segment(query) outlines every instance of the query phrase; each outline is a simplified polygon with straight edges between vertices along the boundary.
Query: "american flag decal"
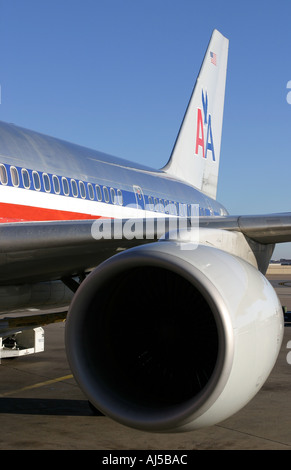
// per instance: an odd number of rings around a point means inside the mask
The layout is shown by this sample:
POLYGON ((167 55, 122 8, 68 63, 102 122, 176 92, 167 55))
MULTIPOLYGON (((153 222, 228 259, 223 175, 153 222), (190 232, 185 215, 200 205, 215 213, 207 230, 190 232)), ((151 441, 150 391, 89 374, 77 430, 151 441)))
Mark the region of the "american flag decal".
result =
POLYGON ((215 53, 211 52, 210 53, 211 63, 215 65, 216 66, 217 61, 217 57, 215 53))

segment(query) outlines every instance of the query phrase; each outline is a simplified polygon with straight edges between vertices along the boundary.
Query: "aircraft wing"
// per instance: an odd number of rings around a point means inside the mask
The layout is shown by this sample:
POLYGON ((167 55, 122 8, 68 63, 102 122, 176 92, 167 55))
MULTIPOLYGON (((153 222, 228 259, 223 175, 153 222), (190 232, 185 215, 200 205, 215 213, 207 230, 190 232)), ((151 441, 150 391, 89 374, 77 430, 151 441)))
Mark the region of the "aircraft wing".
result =
MULTIPOLYGON (((8 223, 0 224, 0 284, 5 285, 57 279, 82 273, 91 269, 118 252, 136 245, 157 240, 164 234, 166 226, 159 230, 157 223, 152 225, 152 230, 146 232, 142 219, 131 221, 130 226, 133 230, 132 235, 128 234, 128 238, 118 235, 117 237, 111 236, 112 219, 103 219, 105 237, 97 239, 94 235, 94 228, 96 234, 96 220, 30 222, 8 223)), ((127 221, 121 221, 122 227, 126 227, 127 221)))
POLYGON ((249 238, 257 242, 264 244, 273 244, 287 242, 291 242, 291 212, 287 213, 279 213, 264 215, 247 215, 237 216, 215 217, 200 217, 200 227, 216 228, 234 231, 239 231, 249 238))
MULTIPOLYGON (((115 220, 109 219, 102 220, 102 232, 98 231, 101 224, 100 220, 32 222, 4 224, 0 224, 0 284, 22 283, 58 279, 79 274, 90 270, 108 258, 121 251, 145 243, 151 243, 160 239, 170 228, 170 220, 173 225, 173 219, 165 219, 161 224, 161 218, 149 219, 121 220, 116 232, 115 220), (98 233, 96 237, 96 222, 100 223, 97 228, 98 233)), ((250 239, 263 244, 271 244, 291 241, 291 212, 281 214, 209 217, 199 217, 199 226, 209 228, 241 232, 250 239)), ((190 220, 187 227, 190 229, 190 220)))

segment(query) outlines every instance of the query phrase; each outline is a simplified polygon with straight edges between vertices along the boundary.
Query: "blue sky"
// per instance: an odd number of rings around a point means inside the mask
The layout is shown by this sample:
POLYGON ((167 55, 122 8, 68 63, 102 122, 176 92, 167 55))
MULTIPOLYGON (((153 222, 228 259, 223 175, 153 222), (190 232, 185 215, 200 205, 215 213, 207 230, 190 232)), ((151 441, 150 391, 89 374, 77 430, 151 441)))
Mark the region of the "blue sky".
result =
MULTIPOLYGON (((0 29, 1 59, 0 76, 1 92, 0 119, 157 168, 162 167, 168 160, 213 28, 219 29, 230 41, 218 198, 232 214, 250 214, 291 211, 290 191, 291 173, 291 106, 287 101, 287 83, 291 78, 291 4, 290 0, 264 1, 258 0, 238 2, 229 1, 158 0, 0 0, 0 29)), ((276 255, 291 258, 291 249, 289 244, 276 249, 276 255)))

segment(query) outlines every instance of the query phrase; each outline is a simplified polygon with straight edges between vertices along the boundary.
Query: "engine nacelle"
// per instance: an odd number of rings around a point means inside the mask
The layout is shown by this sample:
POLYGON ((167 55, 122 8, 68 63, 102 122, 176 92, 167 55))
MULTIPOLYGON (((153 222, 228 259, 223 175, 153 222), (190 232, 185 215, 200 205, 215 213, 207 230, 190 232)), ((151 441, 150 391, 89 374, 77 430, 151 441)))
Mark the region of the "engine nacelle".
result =
POLYGON ((190 430, 214 424, 227 418, 244 406, 259 390, 272 370, 279 352, 283 335, 283 317, 281 305, 270 283, 255 267, 242 259, 216 248, 200 245, 196 249, 185 250, 182 243, 163 241, 130 249, 106 261, 90 274, 77 291, 70 308, 66 328, 66 343, 68 359, 74 376, 91 403, 105 414, 124 425, 144 430, 160 432, 174 432, 190 430))

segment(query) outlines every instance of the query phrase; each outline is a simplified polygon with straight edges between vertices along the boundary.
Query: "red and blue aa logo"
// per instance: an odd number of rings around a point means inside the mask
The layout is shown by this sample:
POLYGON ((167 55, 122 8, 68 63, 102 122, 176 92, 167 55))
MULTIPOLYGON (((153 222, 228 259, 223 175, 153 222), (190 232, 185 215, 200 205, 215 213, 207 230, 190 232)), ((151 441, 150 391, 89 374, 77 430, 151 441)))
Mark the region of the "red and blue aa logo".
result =
POLYGON ((212 130, 211 117, 210 113, 208 113, 208 96, 206 91, 205 95, 202 89, 202 108, 197 108, 197 122, 196 137, 195 154, 199 155, 198 154, 200 147, 202 150, 202 154, 203 158, 208 158, 208 152, 211 152, 213 161, 215 161, 215 156, 213 138, 212 130))

